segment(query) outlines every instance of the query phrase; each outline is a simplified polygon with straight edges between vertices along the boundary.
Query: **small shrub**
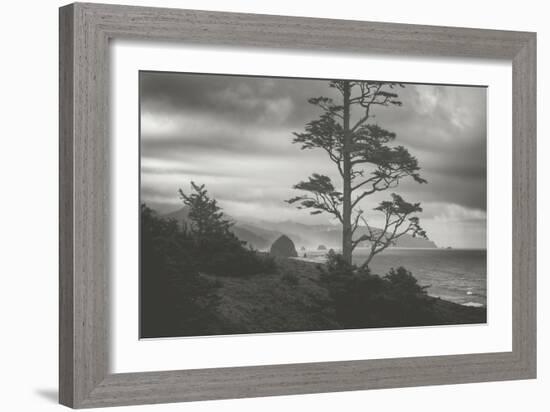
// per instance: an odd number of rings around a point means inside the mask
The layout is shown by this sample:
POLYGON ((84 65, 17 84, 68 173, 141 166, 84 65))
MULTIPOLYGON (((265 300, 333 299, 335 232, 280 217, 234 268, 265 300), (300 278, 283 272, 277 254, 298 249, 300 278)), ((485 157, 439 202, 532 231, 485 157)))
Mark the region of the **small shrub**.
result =
POLYGON ((404 268, 393 269, 386 275, 382 277, 371 273, 368 268, 359 268, 344 261, 341 255, 334 253, 328 253, 326 264, 321 273, 321 280, 327 288, 333 303, 337 321, 344 327, 355 328, 422 325, 429 324, 434 320, 432 305, 433 300, 426 295, 425 288, 419 285, 413 275, 404 268))
POLYGON ((281 280, 286 283, 292 286, 295 286, 299 284, 299 279, 294 273, 290 272, 286 272, 281 276, 281 280))
POLYGON ((251 250, 240 247, 230 247, 227 245, 214 253, 204 254, 201 259, 200 270, 206 273, 222 276, 237 277, 246 277, 261 274, 273 273, 276 268, 275 262, 273 258, 267 255, 251 250))

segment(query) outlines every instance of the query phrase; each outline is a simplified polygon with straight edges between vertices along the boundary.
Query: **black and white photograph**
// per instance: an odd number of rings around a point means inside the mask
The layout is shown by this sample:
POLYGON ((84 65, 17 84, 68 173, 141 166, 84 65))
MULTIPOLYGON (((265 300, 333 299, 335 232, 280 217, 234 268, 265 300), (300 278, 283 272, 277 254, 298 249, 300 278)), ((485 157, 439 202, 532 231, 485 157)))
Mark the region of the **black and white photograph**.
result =
POLYGON ((401 83, 396 81, 284 78, 145 71, 140 72, 140 330, 141 338, 220 335, 486 323, 487 299, 486 270, 486 87, 475 86, 401 83))
POLYGON ((2 258, 2 411, 59 412, 61 408, 129 412, 277 412, 284 411, 479 412, 548 412, 550 382, 549 271, 550 229, 549 140, 550 84, 550 27, 544 1, 525 0, 520 4, 493 0, 356 2, 177 0, 3 2, 2 126, 3 253, 2 258))

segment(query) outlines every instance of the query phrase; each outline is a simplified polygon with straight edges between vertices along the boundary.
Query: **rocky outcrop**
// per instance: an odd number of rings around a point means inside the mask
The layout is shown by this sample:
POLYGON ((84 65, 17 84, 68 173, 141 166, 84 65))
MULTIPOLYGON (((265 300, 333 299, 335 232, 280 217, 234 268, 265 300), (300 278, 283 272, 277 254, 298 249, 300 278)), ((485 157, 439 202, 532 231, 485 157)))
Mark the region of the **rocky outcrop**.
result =
POLYGON ((273 243, 270 250, 270 254, 274 256, 287 258, 290 257, 297 257, 298 255, 294 244, 292 240, 286 235, 282 235, 273 243))

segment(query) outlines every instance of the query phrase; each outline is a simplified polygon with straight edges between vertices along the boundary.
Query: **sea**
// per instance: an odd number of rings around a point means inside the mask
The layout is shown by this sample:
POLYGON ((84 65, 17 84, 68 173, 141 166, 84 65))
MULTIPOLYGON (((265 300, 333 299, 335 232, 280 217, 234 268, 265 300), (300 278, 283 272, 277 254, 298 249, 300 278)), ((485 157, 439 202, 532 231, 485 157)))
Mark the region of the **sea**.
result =
MULTIPOLYGON (((372 273, 384 275, 392 268, 402 266, 409 270, 422 286, 428 286, 427 291, 429 295, 467 306, 483 307, 487 305, 487 261, 486 250, 476 249, 419 249, 389 248, 374 257, 369 266, 372 273)), ((321 262, 325 260, 326 251, 306 251, 307 260, 321 262)), ((353 262, 359 265, 363 263, 368 253, 367 249, 359 249, 354 250, 353 262)))

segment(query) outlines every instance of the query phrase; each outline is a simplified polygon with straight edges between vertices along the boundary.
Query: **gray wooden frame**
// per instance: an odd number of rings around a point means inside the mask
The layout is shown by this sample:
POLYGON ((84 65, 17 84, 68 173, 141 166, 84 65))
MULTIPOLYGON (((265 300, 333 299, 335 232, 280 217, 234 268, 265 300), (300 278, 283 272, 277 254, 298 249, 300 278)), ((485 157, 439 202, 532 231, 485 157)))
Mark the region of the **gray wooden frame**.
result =
POLYGON ((62 404, 75 408, 295 394, 534 378, 536 374, 536 214, 536 37, 535 33, 259 15, 77 3, 60 8, 60 368, 59 397, 62 404), (505 59, 513 63, 513 233, 513 346, 512 352, 370 360, 117 374, 109 374, 108 315, 108 183, 109 149, 108 120, 109 39, 138 39, 303 50, 323 50, 505 59))

